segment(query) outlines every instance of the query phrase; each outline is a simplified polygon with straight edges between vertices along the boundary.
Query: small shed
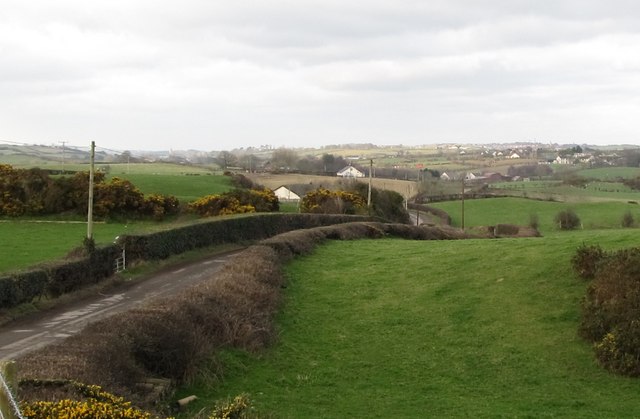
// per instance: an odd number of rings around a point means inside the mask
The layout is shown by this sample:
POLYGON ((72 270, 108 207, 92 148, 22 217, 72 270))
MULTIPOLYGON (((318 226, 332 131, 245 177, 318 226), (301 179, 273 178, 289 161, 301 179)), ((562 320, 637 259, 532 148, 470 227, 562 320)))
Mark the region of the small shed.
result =
POLYGON ((281 201, 290 201, 288 202, 296 201, 300 201, 301 197, 297 194, 285 186, 279 186, 279 187, 273 190, 273 191, 276 196, 281 201))

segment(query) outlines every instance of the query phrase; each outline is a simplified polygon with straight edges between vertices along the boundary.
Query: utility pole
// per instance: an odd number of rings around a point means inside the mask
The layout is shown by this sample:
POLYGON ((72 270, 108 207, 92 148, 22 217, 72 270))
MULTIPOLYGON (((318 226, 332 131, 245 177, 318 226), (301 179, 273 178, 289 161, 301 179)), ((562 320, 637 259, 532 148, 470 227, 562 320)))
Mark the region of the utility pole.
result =
POLYGON ((464 204, 464 200, 465 192, 464 188, 465 182, 465 174, 463 174, 461 182, 461 227, 464 231, 465 225, 465 221, 464 204))
POLYGON ((66 141, 60 141, 61 144, 62 142, 62 167, 61 171, 63 175, 65 172, 64 165, 65 167, 65 147, 66 141))
POLYGON ((93 237, 93 203, 94 195, 93 197, 94 177, 95 155, 95 142, 91 141, 90 162, 89 183, 88 200, 87 230, 87 239, 92 241, 93 237))
POLYGON ((368 198, 367 202, 369 215, 371 214, 371 204, 372 184, 372 175, 373 165, 373 161, 371 158, 370 163, 369 177, 368 192, 368 198))

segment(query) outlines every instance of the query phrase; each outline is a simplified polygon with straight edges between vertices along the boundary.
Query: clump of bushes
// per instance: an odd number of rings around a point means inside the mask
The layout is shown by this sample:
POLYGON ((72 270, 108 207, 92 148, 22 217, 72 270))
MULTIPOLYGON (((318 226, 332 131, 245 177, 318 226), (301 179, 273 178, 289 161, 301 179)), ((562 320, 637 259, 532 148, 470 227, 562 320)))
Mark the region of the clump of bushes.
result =
POLYGON ((266 189, 239 189, 221 194, 203 196, 190 204, 188 209, 202 217, 259 212, 277 212, 279 209, 279 202, 273 191, 266 189))
POLYGON ((640 248, 625 249, 611 253, 605 253, 599 247, 582 245, 572 260, 575 269, 583 278, 593 278, 582 304, 582 314, 580 326, 580 332, 583 337, 593 343, 597 359, 603 366, 611 371, 630 376, 640 376, 640 318, 638 314, 640 305, 640 248))
POLYGON ((357 193, 353 193, 344 191, 331 191, 320 186, 318 189, 309 192, 302 198, 300 206, 301 212, 310 213, 335 214, 351 214, 362 213, 366 206, 366 202, 364 197, 357 193))
POLYGON ((558 226, 561 230, 573 230, 581 226, 581 221, 579 217, 574 210, 570 209, 566 209, 559 212, 555 217, 555 221, 558 226))
MULTIPOLYGON (((9 165, 0 163, 0 215, 13 216, 55 214, 69 212, 83 215, 87 213, 89 181, 89 172, 79 172, 71 176, 66 176, 52 179, 47 172, 40 169, 15 169, 9 165)), ((174 196, 154 195, 147 197, 129 181, 115 177, 106 182, 105 173, 97 172, 94 176, 94 216, 98 218, 127 217, 135 218, 152 217, 157 220, 179 213, 179 202, 174 196)))

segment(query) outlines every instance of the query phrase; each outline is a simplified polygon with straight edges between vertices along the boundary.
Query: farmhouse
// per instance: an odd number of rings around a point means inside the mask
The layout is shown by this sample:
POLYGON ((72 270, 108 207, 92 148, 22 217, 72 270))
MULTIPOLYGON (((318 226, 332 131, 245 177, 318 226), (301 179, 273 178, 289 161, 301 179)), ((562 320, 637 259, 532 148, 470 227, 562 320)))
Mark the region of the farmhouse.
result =
POLYGON ((337 172, 337 176, 341 177, 352 178, 362 178, 366 175, 354 167, 350 165, 337 172))
POLYGON ((273 191, 277 198, 281 201, 285 201, 289 202, 296 201, 300 201, 301 197, 297 194, 285 186, 279 186, 279 187, 273 190, 273 191))

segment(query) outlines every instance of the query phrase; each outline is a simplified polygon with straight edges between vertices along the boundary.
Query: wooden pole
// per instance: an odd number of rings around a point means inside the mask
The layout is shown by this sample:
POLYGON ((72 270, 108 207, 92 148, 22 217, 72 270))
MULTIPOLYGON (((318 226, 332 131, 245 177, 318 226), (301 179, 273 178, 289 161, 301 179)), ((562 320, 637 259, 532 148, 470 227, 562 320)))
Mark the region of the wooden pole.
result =
POLYGON ((461 227, 463 231, 465 228, 465 221, 464 204, 464 200, 465 192, 464 187, 465 181, 464 174, 462 178, 461 195, 461 227))
POLYGON ((92 241, 93 235, 93 205, 94 195, 93 191, 94 187, 94 179, 95 157, 95 142, 91 141, 90 162, 89 183, 88 200, 87 230, 87 239, 92 241))
POLYGON ((370 163, 369 175, 368 194, 368 198, 367 203, 369 216, 371 213, 371 200, 372 180, 373 161, 371 158, 370 163))
POLYGON ((12 404, 12 393, 15 394, 17 388, 16 373, 16 366, 14 361, 0 361, 0 373, 2 376, 3 384, 0 388, 0 412, 3 418, 14 419, 18 418, 14 404, 12 404), (4 384, 6 383, 10 393, 8 395, 4 384))

